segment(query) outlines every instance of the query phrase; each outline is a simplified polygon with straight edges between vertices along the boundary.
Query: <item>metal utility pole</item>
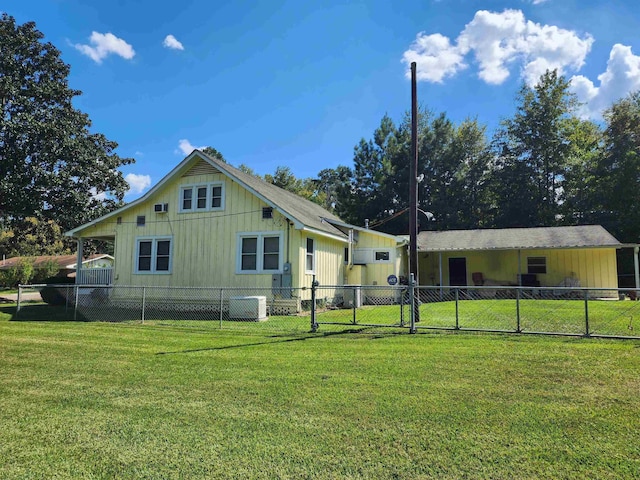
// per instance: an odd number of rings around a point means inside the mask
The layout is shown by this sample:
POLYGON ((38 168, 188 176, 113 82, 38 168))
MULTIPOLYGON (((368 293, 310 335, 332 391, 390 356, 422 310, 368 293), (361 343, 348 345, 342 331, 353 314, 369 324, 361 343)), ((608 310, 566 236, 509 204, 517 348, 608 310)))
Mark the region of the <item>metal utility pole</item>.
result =
MULTIPOLYGON (((418 208, 417 174, 418 170, 418 116, 417 95, 416 62, 411 62, 411 89, 412 93, 411 106, 412 128, 411 132, 412 146, 412 157, 409 172, 410 200, 409 211, 410 215, 409 226, 410 243, 409 248, 409 265, 410 273, 413 277, 415 285, 419 285, 417 244, 418 224, 417 220, 418 208)), ((414 310, 415 321, 419 321, 419 309, 417 306, 414 310)), ((419 305, 418 301, 415 305, 419 305)))

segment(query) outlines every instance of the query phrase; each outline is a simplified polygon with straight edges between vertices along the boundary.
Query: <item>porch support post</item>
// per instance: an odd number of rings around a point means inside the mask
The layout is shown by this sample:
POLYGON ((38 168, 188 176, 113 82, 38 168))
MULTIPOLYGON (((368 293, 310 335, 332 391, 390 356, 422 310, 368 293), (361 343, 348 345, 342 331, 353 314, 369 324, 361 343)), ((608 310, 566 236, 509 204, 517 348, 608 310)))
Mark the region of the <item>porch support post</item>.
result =
POLYGON ((84 239, 82 238, 78 238, 77 241, 77 247, 76 270, 76 284, 79 283, 80 278, 83 259, 83 251, 84 239))
POLYGON ((442 299, 443 295, 443 277, 442 256, 442 252, 439 252, 439 275, 440 295, 440 299, 442 299))
POLYGON ((635 281, 635 285, 636 289, 640 289, 640 283, 639 262, 639 252, 640 248, 637 246, 635 247, 634 248, 634 267, 635 281))
POLYGON ((522 250, 518 249, 518 286, 522 287, 522 281, 521 274, 522 276, 521 259, 521 251, 522 250))

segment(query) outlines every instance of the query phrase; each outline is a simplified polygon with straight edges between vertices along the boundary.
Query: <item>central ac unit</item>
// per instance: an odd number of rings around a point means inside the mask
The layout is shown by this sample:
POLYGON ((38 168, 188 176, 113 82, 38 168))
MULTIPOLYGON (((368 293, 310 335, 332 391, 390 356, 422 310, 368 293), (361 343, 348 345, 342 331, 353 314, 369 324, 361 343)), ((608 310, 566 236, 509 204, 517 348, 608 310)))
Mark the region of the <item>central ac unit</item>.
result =
POLYGON ((168 211, 168 203, 159 203, 154 205, 154 212, 159 213, 167 213, 168 211))
POLYGON ((245 297, 229 297, 229 319, 241 320, 260 321, 267 319, 266 306, 266 296, 247 296, 245 297))

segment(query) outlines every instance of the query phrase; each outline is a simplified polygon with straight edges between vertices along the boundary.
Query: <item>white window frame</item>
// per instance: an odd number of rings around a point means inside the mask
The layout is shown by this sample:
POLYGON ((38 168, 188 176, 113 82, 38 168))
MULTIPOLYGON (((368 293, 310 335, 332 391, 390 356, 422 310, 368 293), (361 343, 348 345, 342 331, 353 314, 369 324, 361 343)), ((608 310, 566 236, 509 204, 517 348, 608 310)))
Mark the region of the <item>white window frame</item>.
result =
POLYGON ((221 181, 215 181, 211 182, 206 182, 180 185, 179 192, 178 207, 178 213, 188 213, 214 211, 221 211, 225 209, 225 182, 221 181), (214 187, 221 187, 221 203, 220 207, 211 207, 213 196, 212 191, 214 187), (197 194, 199 188, 207 188, 206 192, 205 208, 198 208, 197 203, 198 199, 197 194), (191 208, 187 209, 183 208, 183 192, 186 190, 191 190, 192 194, 191 199, 191 208))
POLYGON ((532 274, 539 275, 547 273, 547 258, 544 256, 527 256, 527 273, 532 274), (534 270, 538 270, 543 269, 543 272, 537 271, 539 272, 531 272, 532 266, 534 270))
POLYGON ((305 247, 305 274, 314 274, 316 265, 316 242, 314 238, 307 237, 305 247), (311 269, 307 268, 309 258, 311 258, 311 269), (309 253, 308 246, 311 241, 312 249, 311 253, 309 253))
POLYGON ((372 258, 371 256, 372 263, 386 263, 384 264, 392 263, 393 259, 393 253, 391 249, 381 248, 377 248, 379 249, 373 249, 372 252, 372 258), (380 252, 381 253, 385 253, 388 255, 388 259, 384 260, 385 259, 381 260, 376 259, 376 254, 380 252))
POLYGON ((284 243, 282 231, 262 231, 260 232, 238 232, 236 236, 236 274, 274 274, 283 272, 284 243), (245 238, 257 238, 256 266, 256 270, 242 270, 242 240, 245 238), (278 269, 264 269, 264 239, 269 237, 274 238, 278 238, 278 269))
POLYGON ((173 251, 173 236, 142 236, 140 237, 136 237, 135 241, 134 258, 134 274, 140 274, 145 275, 152 274, 163 275, 172 273, 173 251), (157 247, 159 241, 169 241, 169 259, 168 270, 156 270, 157 262, 157 247), (151 270, 139 270, 139 250, 141 242, 151 242, 151 270))

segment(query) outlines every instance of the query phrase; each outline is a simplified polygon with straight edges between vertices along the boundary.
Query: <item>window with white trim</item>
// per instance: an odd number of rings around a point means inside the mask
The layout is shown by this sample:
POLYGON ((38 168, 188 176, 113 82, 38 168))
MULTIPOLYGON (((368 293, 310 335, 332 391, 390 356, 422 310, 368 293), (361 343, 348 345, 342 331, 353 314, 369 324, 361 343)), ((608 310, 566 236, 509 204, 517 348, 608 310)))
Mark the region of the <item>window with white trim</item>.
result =
POLYGON ((527 257, 527 269, 529 274, 546 274, 546 257, 527 257))
POLYGON ((306 254, 305 273, 315 273, 315 241, 311 238, 307 238, 306 243, 306 254))
POLYGON ((237 273, 276 273, 282 271, 282 237, 280 233, 266 232, 250 232, 248 233, 239 233, 237 242, 238 248, 237 269, 237 273))
POLYGON ((391 260, 391 251, 389 250, 374 250, 373 255, 373 262, 376 263, 389 263, 391 260))
POLYGON ((224 182, 211 182, 207 183, 190 185, 184 185, 180 187, 179 213, 189 212, 214 211, 224 209, 224 182))
POLYGON ((138 238, 136 241, 135 266, 135 273, 155 273, 166 274, 171 273, 172 261, 172 237, 151 237, 149 238, 138 238))

